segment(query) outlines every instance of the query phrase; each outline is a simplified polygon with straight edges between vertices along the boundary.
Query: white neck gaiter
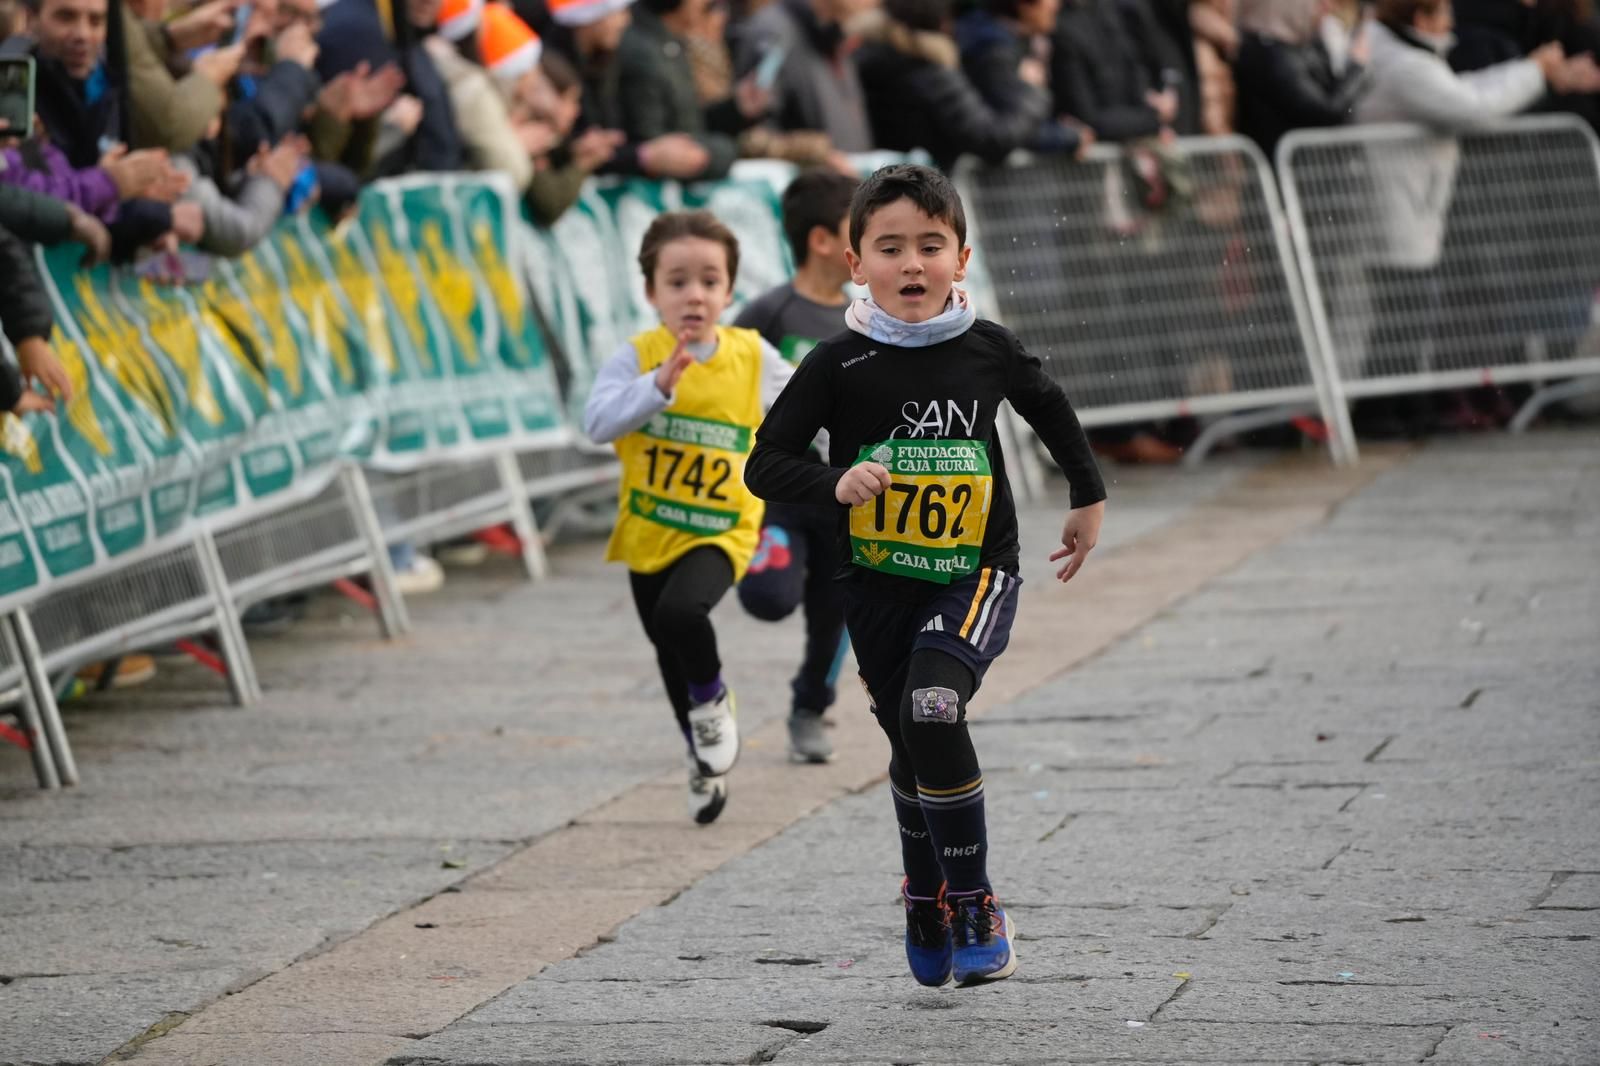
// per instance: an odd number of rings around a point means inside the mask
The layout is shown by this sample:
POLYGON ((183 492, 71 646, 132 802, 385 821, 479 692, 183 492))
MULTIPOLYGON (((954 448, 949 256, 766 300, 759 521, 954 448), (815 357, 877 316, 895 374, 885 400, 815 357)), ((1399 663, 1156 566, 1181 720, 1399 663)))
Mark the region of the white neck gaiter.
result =
POLYGON ((924 322, 910 323, 891 316, 869 297, 852 302, 846 312, 846 324, 850 329, 881 343, 902 347, 924 347, 934 345, 958 336, 970 329, 977 316, 966 291, 953 287, 951 298, 942 313, 924 322))

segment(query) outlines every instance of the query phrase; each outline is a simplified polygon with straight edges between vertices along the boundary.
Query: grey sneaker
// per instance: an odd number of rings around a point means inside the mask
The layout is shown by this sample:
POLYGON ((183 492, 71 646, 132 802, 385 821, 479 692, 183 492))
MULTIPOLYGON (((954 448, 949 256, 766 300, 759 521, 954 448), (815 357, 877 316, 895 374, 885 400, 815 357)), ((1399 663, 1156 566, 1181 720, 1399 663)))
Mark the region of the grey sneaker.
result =
POLYGON ((787 721, 790 744, 791 761, 818 764, 825 763, 833 759, 834 751, 824 731, 824 721, 821 713, 798 710, 791 713, 787 721))

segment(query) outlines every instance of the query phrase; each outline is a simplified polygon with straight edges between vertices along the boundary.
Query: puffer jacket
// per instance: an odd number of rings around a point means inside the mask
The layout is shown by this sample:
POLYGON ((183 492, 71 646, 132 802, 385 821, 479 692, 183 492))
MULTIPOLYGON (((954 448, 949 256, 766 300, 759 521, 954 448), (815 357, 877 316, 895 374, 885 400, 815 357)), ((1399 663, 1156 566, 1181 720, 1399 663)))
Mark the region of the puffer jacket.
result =
POLYGON ((1049 101, 1041 96, 1006 114, 990 106, 961 69, 956 43, 949 35, 914 30, 877 12, 852 24, 866 42, 857 54, 860 74, 878 147, 895 151, 926 150, 940 167, 948 169, 960 156, 970 153, 990 162, 1000 162, 1013 150, 1030 145, 1049 114, 1049 101))
POLYGON ((712 159, 699 178, 714 179, 724 177, 739 154, 735 138, 747 124, 731 100, 702 109, 689 62, 686 42, 675 34, 653 13, 635 4, 632 24, 623 38, 617 54, 617 99, 621 113, 621 128, 632 142, 643 143, 672 132, 689 134, 707 150, 712 159))
POLYGON ((1121 143, 1155 135, 1161 130, 1160 116, 1145 102, 1145 94, 1153 88, 1150 77, 1151 62, 1131 33, 1116 0, 1066 0, 1059 15, 1050 71, 1057 115, 1071 115, 1088 125, 1102 141, 1121 143))
POLYGON ((1289 131, 1300 128, 1337 126, 1351 121, 1356 103, 1371 85, 1367 70, 1359 64, 1348 63, 1342 73, 1335 74, 1327 49, 1318 41, 1299 46, 1251 33, 1244 34, 1234 69, 1239 92, 1238 131, 1255 141, 1271 161, 1278 141, 1289 131))
POLYGON ((29 242, 51 246, 72 240, 72 218, 65 202, 17 186, 0 183, 0 227, 29 242))
POLYGON ((1453 198, 1460 151, 1454 136, 1529 108, 1545 94, 1545 78, 1533 60, 1519 60, 1460 75, 1452 71, 1438 47, 1408 32, 1398 33, 1378 22, 1370 25, 1372 86, 1356 106, 1356 121, 1366 123, 1418 122, 1442 134, 1408 151, 1398 151, 1381 142, 1368 148, 1368 165, 1374 187, 1381 245, 1376 261, 1396 268, 1423 269, 1437 265, 1442 253, 1445 224, 1453 198))
MULTIPOLYGON (((14 345, 31 338, 49 338, 53 326, 52 307, 37 273, 30 247, 10 231, 0 228, 0 324, 7 339, 14 345)), ((22 385, 17 369, 8 361, 0 360, 0 410, 11 411, 21 396, 22 385)))
MULTIPOLYGON (((1048 92, 1023 80, 1018 69, 1030 50, 1027 37, 986 9, 975 9, 957 20, 955 36, 960 50, 962 68, 970 82, 987 104, 998 114, 1050 114, 1051 102, 1048 92)), ((1032 138, 1023 146, 1035 152, 1048 153, 1076 151, 1081 140, 1071 128, 1047 119, 1038 124, 1032 138)))

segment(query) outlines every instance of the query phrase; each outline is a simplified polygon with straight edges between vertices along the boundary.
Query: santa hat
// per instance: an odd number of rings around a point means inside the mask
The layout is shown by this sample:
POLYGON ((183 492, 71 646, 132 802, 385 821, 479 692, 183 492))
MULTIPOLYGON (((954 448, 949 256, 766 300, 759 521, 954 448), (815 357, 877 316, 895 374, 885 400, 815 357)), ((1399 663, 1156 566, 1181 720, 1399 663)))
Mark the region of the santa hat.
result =
POLYGON ((452 42, 463 41, 480 26, 485 0, 443 0, 439 12, 437 25, 441 35, 452 42))
POLYGON ((538 66, 542 50, 542 44, 537 34, 506 5, 489 2, 482 7, 478 39, 480 57, 484 66, 495 76, 508 82, 513 82, 538 66))
POLYGON ((548 8, 554 21, 564 26, 575 27, 590 25, 611 14, 631 6, 634 0, 548 0, 548 8))

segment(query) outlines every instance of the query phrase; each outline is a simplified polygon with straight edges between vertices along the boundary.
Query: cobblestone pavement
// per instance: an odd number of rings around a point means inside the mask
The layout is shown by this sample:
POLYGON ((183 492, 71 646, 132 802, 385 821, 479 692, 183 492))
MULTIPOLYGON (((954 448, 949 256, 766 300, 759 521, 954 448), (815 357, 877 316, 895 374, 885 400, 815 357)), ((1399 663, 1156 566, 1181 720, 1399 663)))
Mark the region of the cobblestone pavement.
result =
MULTIPOLYGON (((779 718, 799 627, 746 624, 732 604, 719 614, 751 744, 725 825, 701 833, 679 826, 681 799, 670 732, 619 573, 596 564, 593 544, 560 552, 548 586, 516 585, 505 568, 459 579, 436 601, 417 601, 419 632, 403 649, 381 647, 365 621, 338 610, 257 651, 269 699, 241 714, 200 671, 169 665, 158 684, 69 712, 85 786, 50 797, 29 790, 25 758, 0 760, 0 910, 0 1062, 95 1063, 117 1050, 138 1063, 510 1064, 515 1063, 1598 1062, 1596 916, 1600 895, 1600 432, 1449 441, 1400 458, 1339 506, 1231 559, 1219 529, 1273 504, 1241 490, 1260 472, 1239 461, 1200 474, 1118 474, 1107 548, 1090 567, 1150 574, 1164 589, 1105 651, 1050 679, 1050 641, 1080 641, 1109 597, 1080 598, 1057 634, 1044 621, 974 728, 988 783, 996 884, 1021 929, 1019 976, 989 989, 922 991, 904 973, 895 900, 897 856, 877 741, 857 699, 840 702, 842 760, 821 773, 782 763, 779 718), (458 945, 438 962, 420 937, 458 945)), ((1025 515, 1034 547, 1060 510, 1025 515)), ((1298 474, 1310 486, 1332 475, 1311 464, 1298 474)))

